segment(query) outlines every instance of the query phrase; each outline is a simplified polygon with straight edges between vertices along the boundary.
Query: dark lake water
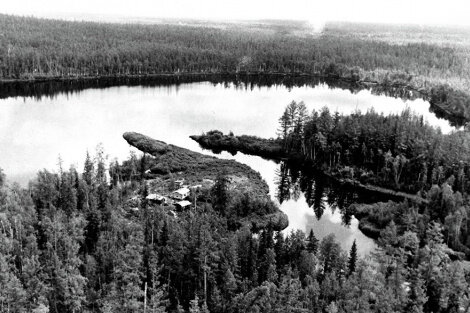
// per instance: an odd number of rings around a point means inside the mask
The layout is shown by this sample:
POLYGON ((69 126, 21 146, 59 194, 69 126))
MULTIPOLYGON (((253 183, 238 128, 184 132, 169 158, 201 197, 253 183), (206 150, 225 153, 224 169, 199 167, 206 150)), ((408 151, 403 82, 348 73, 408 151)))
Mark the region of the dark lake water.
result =
MULTIPOLYGON (((310 111, 327 106, 332 111, 350 113, 356 110, 365 111, 372 107, 380 113, 399 112, 408 106, 415 112, 423 115, 430 124, 441 127, 444 133, 452 130, 447 121, 438 119, 429 111, 429 103, 420 99, 406 101, 390 97, 376 95, 366 90, 353 93, 339 88, 331 88, 326 85, 286 87, 282 85, 267 87, 244 88, 230 84, 215 84, 207 82, 199 82, 168 86, 124 86, 99 89, 87 89, 70 94, 64 93, 48 97, 12 97, 0 100, 0 165, 10 180, 24 185, 42 168, 53 170, 57 168, 59 154, 65 165, 72 164, 81 170, 87 149, 92 153, 97 145, 101 143, 109 157, 123 160, 129 155, 130 147, 121 137, 125 131, 136 131, 169 143, 207 154, 212 154, 203 150, 187 136, 215 129, 225 132, 232 131, 236 134, 249 134, 267 138, 275 136, 278 120, 287 104, 292 100, 304 101, 310 111)), ((290 225, 288 230, 300 229, 306 232, 313 228, 319 239, 333 231, 345 249, 349 249, 353 240, 357 240, 359 251, 365 254, 374 247, 373 241, 362 234, 357 227, 357 220, 351 219, 349 227, 343 226, 341 215, 334 202, 328 200, 328 192, 317 196, 324 205, 323 213, 318 221, 313 208, 307 202, 304 193, 300 192, 295 198, 283 201, 280 208, 289 216, 290 225)), ((271 196, 275 198, 281 165, 256 157, 239 154, 233 156, 223 152, 219 157, 232 158, 249 165, 260 173, 270 186, 271 196)))

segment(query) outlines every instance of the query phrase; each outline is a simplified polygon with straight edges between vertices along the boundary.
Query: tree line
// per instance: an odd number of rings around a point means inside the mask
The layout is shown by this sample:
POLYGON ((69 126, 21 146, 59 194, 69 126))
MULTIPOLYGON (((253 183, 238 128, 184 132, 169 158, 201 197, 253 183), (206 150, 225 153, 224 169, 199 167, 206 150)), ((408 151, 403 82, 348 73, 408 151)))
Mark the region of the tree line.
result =
MULTIPOLYGON (((168 214, 168 208, 150 204, 144 200, 149 191, 138 177, 130 181, 117 178, 116 173, 110 173, 117 181, 108 181, 103 153, 99 151, 94 158, 87 156, 82 174, 73 168, 56 172, 41 171, 26 189, 6 183, 2 173, 0 189, 0 312, 11 312, 267 312, 457 312, 470 306, 468 278, 462 262, 450 260, 439 223, 429 222, 422 237, 412 229, 403 232, 393 221, 383 231, 376 250, 369 256, 360 256, 355 241, 349 251, 343 251, 333 234, 318 241, 312 230, 308 235, 299 230, 288 233, 276 232, 269 227, 255 231, 247 225, 232 228, 228 220, 235 210, 254 210, 250 196, 233 197, 228 191, 226 178, 219 176, 208 201, 201 201, 196 209, 178 213, 177 218, 168 214), (137 195, 142 199, 138 212, 130 209, 129 198, 137 195)), ((142 161, 135 157, 135 166, 142 161)))
MULTIPOLYGON (((456 131, 446 134, 426 123, 421 116, 413 115, 408 108, 401 113, 385 115, 377 113, 372 109, 364 113, 358 111, 349 115, 331 113, 327 107, 309 114, 304 103, 290 102, 279 120, 279 141, 287 151, 303 155, 309 165, 326 172, 337 178, 355 180, 367 185, 379 186, 418 195, 425 200, 422 204, 407 203, 406 206, 415 210, 417 215, 407 221, 420 229, 419 233, 422 238, 430 221, 438 222, 443 228, 443 233, 449 246, 458 251, 465 253, 467 259, 470 255, 470 243, 468 239, 468 218, 470 211, 468 201, 470 182, 469 137, 465 131, 456 131)), ((309 171, 301 170, 284 165, 278 186, 281 198, 289 198, 292 193, 303 191, 312 204, 316 204, 315 199, 322 199, 323 190, 318 182, 314 182, 309 171)), ((392 208, 381 204, 367 208, 367 216, 364 221, 368 223, 367 230, 375 235, 384 227, 393 220, 398 224, 404 223, 396 205, 392 208)), ((341 205, 344 211, 348 209, 346 205, 341 205)), ((348 215, 359 213, 350 211, 348 215)))
POLYGON ((359 111, 346 115, 330 112, 326 106, 319 111, 308 112, 304 103, 292 101, 286 108, 279 121, 279 139, 286 151, 302 154, 317 165, 344 177, 356 179, 363 182, 412 193, 429 190, 432 185, 440 185, 452 176, 452 189, 465 194, 469 188, 470 166, 469 152, 470 146, 468 135, 463 131, 456 131, 446 134, 428 124, 423 117, 413 114, 409 108, 398 114, 385 115, 375 112, 373 108, 364 113, 359 111))
POLYGON ((247 27, 229 27, 225 28, 186 26, 171 24, 148 25, 132 24, 113 24, 86 22, 72 22, 13 16, 1 14, 0 19, 0 79, 25 80, 55 78, 144 76, 166 73, 176 74, 189 73, 236 73, 240 72, 263 73, 303 73, 359 81, 370 81, 389 86, 407 86, 412 90, 419 90, 434 101, 445 97, 446 101, 438 103, 442 112, 449 111, 460 119, 470 120, 468 109, 469 97, 467 91, 470 77, 468 52, 456 44, 447 46, 417 42, 398 44, 381 40, 366 40, 352 34, 338 37, 337 32, 347 32, 347 27, 334 24, 326 27, 322 36, 311 35, 304 27, 305 36, 298 36, 298 27, 287 24, 280 27, 271 25, 272 31, 252 31, 247 27))
MULTIPOLYGON (((287 24, 285 32, 251 32, 244 28, 228 27, 227 31, 214 27, 198 27, 167 24, 151 25, 129 24, 113 24, 86 22, 72 22, 13 16, 1 14, 0 19, 2 37, 1 56, 2 60, 1 77, 12 78, 47 75, 56 76, 135 74, 174 72, 199 72, 244 70, 251 71, 300 72, 321 72, 341 76, 354 67, 359 67, 348 74, 354 76, 355 71, 395 70, 412 75, 436 76, 446 71, 465 77, 465 60, 454 48, 423 44, 394 45, 384 42, 341 38, 341 42, 326 30, 327 35, 322 37, 310 36, 303 38, 293 35, 287 24), (429 73, 430 68, 437 73, 429 73)), ((411 77, 406 75, 405 81, 411 77)))

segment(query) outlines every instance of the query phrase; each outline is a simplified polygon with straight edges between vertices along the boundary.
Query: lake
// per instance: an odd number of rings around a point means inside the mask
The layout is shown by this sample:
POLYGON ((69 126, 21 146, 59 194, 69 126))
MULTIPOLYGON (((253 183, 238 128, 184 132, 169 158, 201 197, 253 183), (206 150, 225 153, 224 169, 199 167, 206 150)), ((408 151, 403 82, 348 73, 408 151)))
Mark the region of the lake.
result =
MULTIPOLYGON (((189 136, 214 129, 226 132, 233 131, 235 135, 246 134, 269 138, 275 137, 279 119, 286 105, 293 100, 305 102, 309 111, 327 106, 330 110, 346 114, 358 110, 365 111, 373 106, 375 111, 384 113, 399 112, 408 107, 413 111, 424 116, 429 123, 440 127, 443 132, 450 132, 452 128, 447 121, 436 118, 429 110, 429 103, 420 99, 406 101, 391 97, 377 95, 367 90, 355 92, 338 88, 332 88, 325 84, 288 87, 281 85, 246 88, 242 85, 198 82, 166 86, 125 86, 87 89, 72 93, 61 93, 46 97, 12 97, 0 100, 0 165, 10 181, 24 185, 41 169, 56 170, 60 155, 64 165, 72 164, 81 171, 87 150, 93 153, 98 144, 102 144, 110 159, 125 160, 131 149, 122 137, 125 131, 135 131, 169 143, 207 154, 212 152, 202 150, 189 136)), ((353 217, 348 228, 343 226, 340 212, 325 199, 321 199, 326 205, 319 221, 301 192, 296 198, 283 201, 280 208, 289 216, 290 225, 287 231, 298 229, 309 232, 312 228, 319 239, 332 232, 347 250, 356 238, 360 253, 365 254, 374 247, 373 241, 358 230, 357 221, 353 217)), ((276 195, 276 176, 281 165, 258 157, 239 154, 235 156, 223 152, 219 157, 235 159, 250 166, 259 172, 268 183, 272 198, 276 195)))

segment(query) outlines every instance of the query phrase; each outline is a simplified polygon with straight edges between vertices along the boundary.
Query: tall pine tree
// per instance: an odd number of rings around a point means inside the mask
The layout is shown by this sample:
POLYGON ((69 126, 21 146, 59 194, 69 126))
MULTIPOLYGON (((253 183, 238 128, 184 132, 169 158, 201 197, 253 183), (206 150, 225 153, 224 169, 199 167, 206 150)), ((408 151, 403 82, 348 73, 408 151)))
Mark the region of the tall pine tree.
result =
POLYGON ((348 264, 349 274, 351 274, 355 271, 356 267, 357 257, 357 248, 356 241, 355 239, 350 250, 348 264))

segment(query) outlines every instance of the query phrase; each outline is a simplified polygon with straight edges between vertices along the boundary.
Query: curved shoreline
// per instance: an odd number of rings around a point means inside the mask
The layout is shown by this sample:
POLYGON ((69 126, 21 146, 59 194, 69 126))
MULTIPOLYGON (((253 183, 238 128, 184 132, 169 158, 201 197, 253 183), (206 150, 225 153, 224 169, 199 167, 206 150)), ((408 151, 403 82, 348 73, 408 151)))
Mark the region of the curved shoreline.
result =
MULTIPOLYGON (((335 82, 348 84, 348 87, 355 87, 359 89, 368 89, 373 87, 396 88, 401 88, 415 93, 424 98, 429 96, 424 90, 411 85, 398 82, 385 83, 374 80, 367 80, 357 79, 347 76, 332 75, 317 73, 295 72, 259 72, 239 71, 237 72, 200 72, 158 73, 137 74, 115 75, 74 76, 37 76, 27 79, 22 79, 0 78, 0 86, 15 84, 19 85, 24 84, 35 84, 53 82, 71 83, 76 82, 99 81, 113 80, 132 81, 159 79, 176 79, 189 80, 194 79, 194 82, 201 81, 211 81, 211 79, 223 79, 246 78, 263 77, 269 79, 279 79, 284 78, 322 80, 327 83, 335 82)), ((125 85, 124 81, 121 85, 125 85)))
MULTIPOLYGON (((245 154, 257 156, 277 161, 284 160, 294 160, 297 162, 302 162, 307 161, 302 157, 293 153, 286 153, 279 144, 275 141, 252 136, 237 136, 223 135, 221 132, 215 131, 206 135, 193 135, 189 137, 197 142, 204 149, 211 149, 216 152, 223 150, 232 153, 240 152, 245 154), (214 134, 218 137, 215 142, 212 137, 214 134)), ((331 172, 316 168, 319 172, 340 184, 349 186, 367 191, 379 193, 388 196, 410 200, 418 204, 425 204, 429 201, 417 195, 378 186, 368 184, 364 184, 354 179, 350 179, 339 177, 331 172)))
MULTIPOLYGON (((203 154, 184 148, 169 144, 136 132, 127 132, 122 135, 126 143, 153 157, 147 161, 151 165, 147 174, 156 177, 178 177, 188 184, 192 184, 198 188, 202 188, 203 180, 215 182, 220 174, 227 178, 229 191, 233 193, 236 197, 249 194, 251 198, 258 199, 263 202, 270 202, 269 192, 269 188, 266 182, 259 173, 247 165, 238 162, 234 160, 229 160, 221 159, 203 154)), ((261 229, 270 226, 275 230, 280 231, 284 229, 288 226, 288 218, 277 206, 275 211, 264 215, 250 214, 240 218, 239 222, 250 226, 254 229, 261 229)))
POLYGON ((462 91, 450 89, 444 85, 432 86, 422 88, 399 81, 389 81, 383 82, 372 80, 365 80, 354 77, 318 73, 290 72, 259 72, 239 71, 237 72, 189 72, 128 75, 67 76, 37 76, 30 79, 0 79, 0 99, 9 97, 28 96, 39 96, 64 92, 104 87, 146 85, 153 86, 159 85, 201 82, 207 82, 219 83, 228 82, 265 85, 282 84, 287 86, 296 85, 305 85, 311 83, 325 83, 331 86, 344 89, 369 90, 378 94, 388 94, 405 100, 419 98, 429 101, 431 110, 439 117, 450 121, 453 126, 464 126, 470 119, 464 112, 457 111, 458 107, 447 99, 469 97, 462 91), (59 84, 56 86, 48 86, 41 90, 41 84, 59 84))

